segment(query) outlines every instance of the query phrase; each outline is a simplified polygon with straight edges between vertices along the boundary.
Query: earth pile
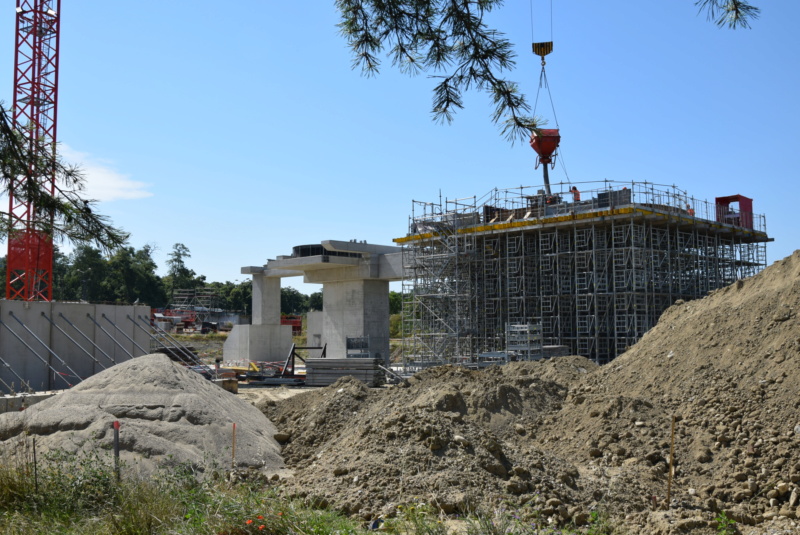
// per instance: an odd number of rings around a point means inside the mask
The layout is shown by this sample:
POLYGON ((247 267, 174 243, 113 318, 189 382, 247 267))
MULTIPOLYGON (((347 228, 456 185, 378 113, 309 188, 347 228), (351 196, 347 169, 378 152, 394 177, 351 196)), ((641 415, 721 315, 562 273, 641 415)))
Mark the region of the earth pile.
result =
POLYGON ((261 407, 277 426, 287 464, 296 471, 295 479, 285 482, 287 491, 366 517, 391 513, 397 504, 420 500, 435 504, 450 514, 503 507, 536 514, 552 523, 584 525, 591 510, 604 511, 636 533, 715 533, 720 511, 737 521, 743 533, 789 533, 800 529, 800 379, 800 251, 756 275, 693 302, 677 302, 641 341, 613 362, 600 368, 578 356, 542 362, 512 364, 479 372, 449 367, 426 370, 399 387, 372 391, 352 380, 261 407), (667 503, 674 421, 673 478, 667 503))
POLYGON ((113 421, 120 422, 120 457, 127 467, 147 474, 162 466, 181 464, 190 466, 201 471, 214 468, 229 468, 233 459, 232 450, 233 423, 237 423, 235 464, 239 468, 256 470, 267 476, 283 472, 284 467, 278 444, 274 439, 275 427, 254 407, 160 354, 139 357, 114 366, 82 382, 71 389, 32 406, 21 412, 0 414, 0 454, 7 460, 16 453, 27 451, 23 446, 35 437, 38 451, 60 450, 69 454, 110 453, 113 442, 113 421))

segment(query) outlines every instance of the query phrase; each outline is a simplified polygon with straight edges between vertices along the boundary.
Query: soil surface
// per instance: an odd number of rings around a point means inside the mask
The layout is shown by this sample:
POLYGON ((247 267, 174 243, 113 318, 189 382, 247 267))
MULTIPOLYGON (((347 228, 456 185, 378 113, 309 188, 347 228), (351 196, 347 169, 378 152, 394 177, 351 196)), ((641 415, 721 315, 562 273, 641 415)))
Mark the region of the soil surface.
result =
POLYGON ((282 482, 285 492, 365 518, 394 514, 397 505, 423 500, 450 514, 510 509, 554 525, 585 526, 592 510, 608 514, 625 533, 717 533, 716 517, 723 511, 744 534, 800 533, 800 250, 757 275, 692 302, 676 302, 641 341, 610 364, 600 367, 581 357, 572 356, 474 371, 448 366, 422 371, 402 385, 373 390, 350 378, 285 399, 263 399, 254 401, 276 426, 284 460, 296 475, 282 482))

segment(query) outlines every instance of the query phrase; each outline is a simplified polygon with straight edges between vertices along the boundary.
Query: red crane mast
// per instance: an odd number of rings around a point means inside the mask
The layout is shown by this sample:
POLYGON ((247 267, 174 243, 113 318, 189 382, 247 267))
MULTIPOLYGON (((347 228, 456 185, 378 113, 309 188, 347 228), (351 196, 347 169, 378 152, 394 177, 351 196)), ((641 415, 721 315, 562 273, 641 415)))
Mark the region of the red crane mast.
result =
POLYGON ((60 0, 17 0, 13 113, 13 126, 25 138, 30 154, 40 154, 46 151, 41 157, 31 159, 27 175, 13 178, 9 188, 9 209, 10 221, 6 276, 6 299, 52 301, 52 282, 54 247, 52 236, 46 229, 52 222, 52 215, 42 211, 25 192, 31 181, 36 181, 42 191, 55 195, 55 172, 54 163, 57 135, 58 52, 60 21, 60 0))

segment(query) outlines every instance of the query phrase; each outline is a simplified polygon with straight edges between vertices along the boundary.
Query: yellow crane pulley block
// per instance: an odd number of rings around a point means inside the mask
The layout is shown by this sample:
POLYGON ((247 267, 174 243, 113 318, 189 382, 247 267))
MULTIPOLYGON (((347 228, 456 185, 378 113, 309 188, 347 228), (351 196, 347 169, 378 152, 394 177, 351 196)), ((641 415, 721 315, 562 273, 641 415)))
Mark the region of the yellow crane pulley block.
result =
POLYGON ((549 54, 553 51, 553 41, 549 41, 545 42, 532 43, 532 49, 534 54, 539 55, 542 59, 542 65, 545 65, 545 61, 544 57, 549 54))

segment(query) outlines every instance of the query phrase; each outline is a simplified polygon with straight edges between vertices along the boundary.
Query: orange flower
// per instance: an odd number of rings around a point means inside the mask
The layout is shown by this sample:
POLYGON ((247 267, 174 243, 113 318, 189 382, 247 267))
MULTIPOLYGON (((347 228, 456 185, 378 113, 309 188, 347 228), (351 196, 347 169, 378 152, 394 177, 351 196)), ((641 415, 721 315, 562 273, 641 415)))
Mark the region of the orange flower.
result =
POLYGON ((253 520, 252 519, 248 519, 246 522, 247 525, 249 525, 253 523, 253 520))
POLYGON ((283 512, 279 512, 278 515, 278 516, 282 516, 283 514, 283 512))
POLYGON ((257 519, 262 520, 264 519, 264 516, 263 515, 259 515, 258 514, 257 519))
POLYGON ((265 529, 265 525, 261 525, 257 528, 260 530, 261 530, 265 529))

